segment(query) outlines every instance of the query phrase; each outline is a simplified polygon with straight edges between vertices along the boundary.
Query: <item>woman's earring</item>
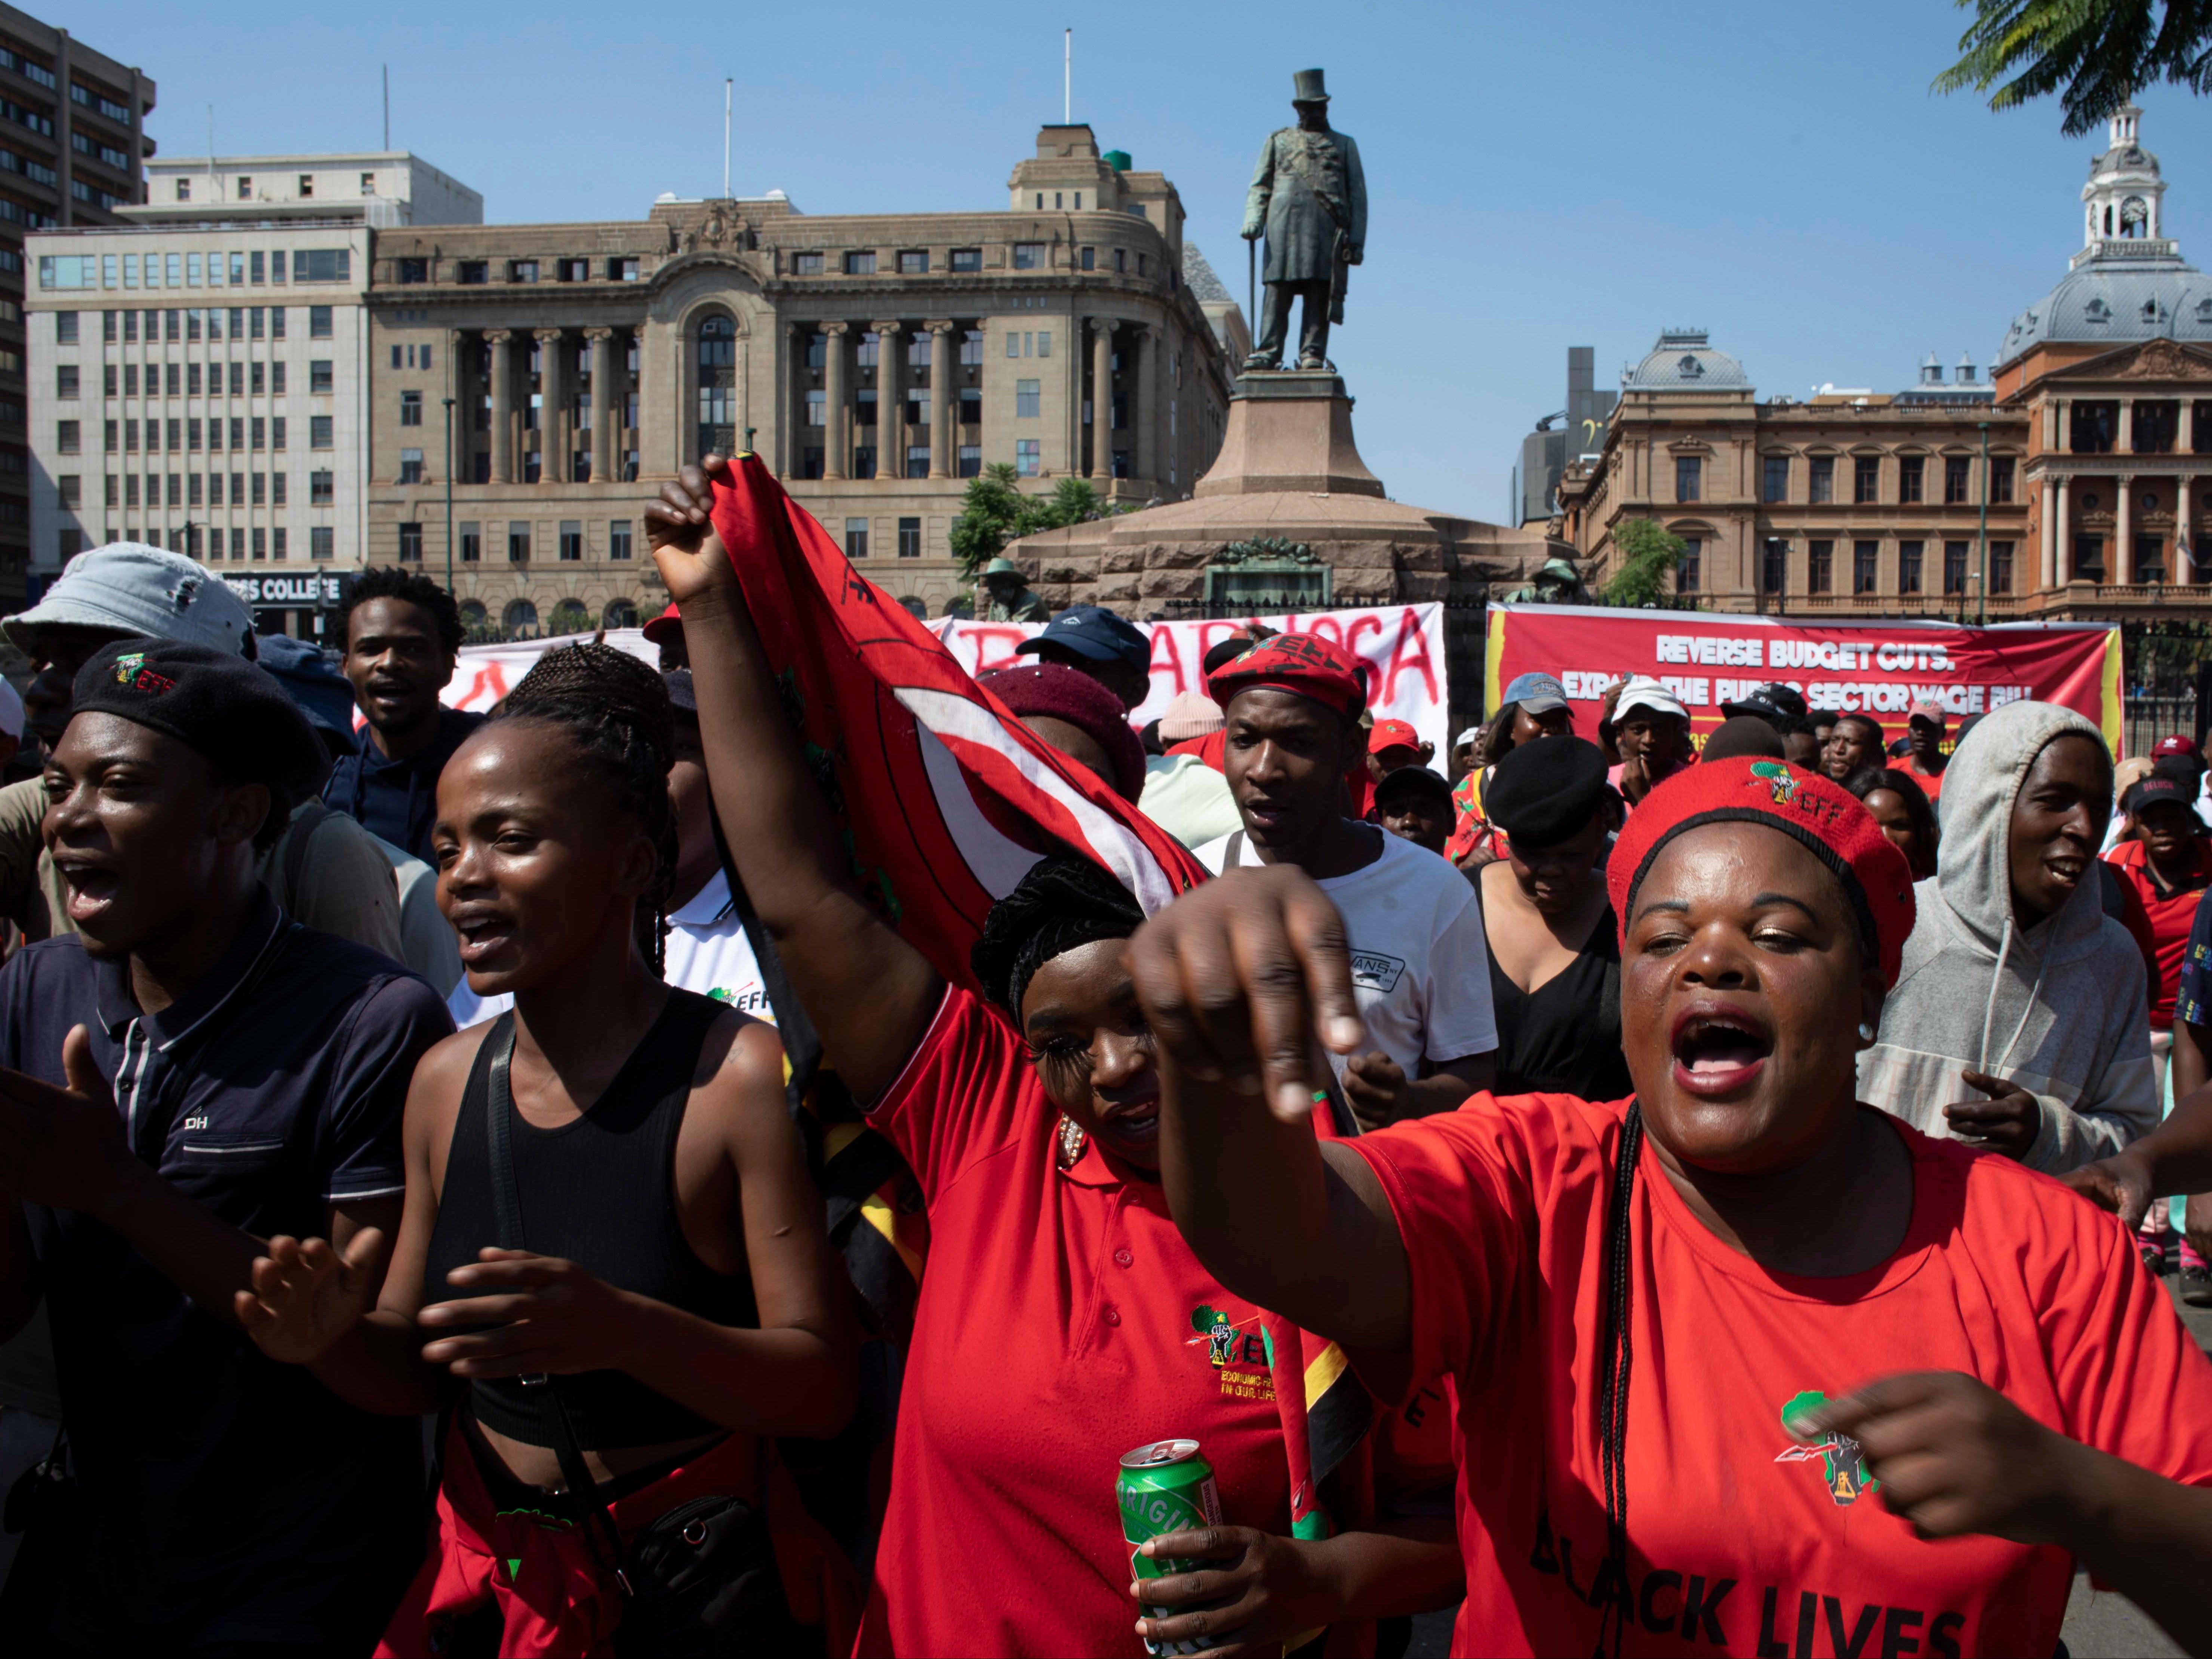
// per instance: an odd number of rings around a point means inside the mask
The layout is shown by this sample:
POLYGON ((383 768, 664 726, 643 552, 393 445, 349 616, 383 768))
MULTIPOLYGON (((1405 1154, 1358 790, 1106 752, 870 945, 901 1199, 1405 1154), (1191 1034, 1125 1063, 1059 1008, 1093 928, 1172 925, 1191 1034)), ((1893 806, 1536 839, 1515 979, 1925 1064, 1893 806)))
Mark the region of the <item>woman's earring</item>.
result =
POLYGON ((1063 1114, 1060 1120, 1057 1134, 1060 1167, 1064 1170, 1071 1168, 1080 1160, 1085 1148, 1086 1136, 1085 1130, 1072 1117, 1063 1114))
POLYGON ((1875 1039, 1876 1032, 1875 1026, 1870 1022, 1862 1021, 1857 1027, 1858 1034, 1862 1041, 1871 1042, 1875 1039))

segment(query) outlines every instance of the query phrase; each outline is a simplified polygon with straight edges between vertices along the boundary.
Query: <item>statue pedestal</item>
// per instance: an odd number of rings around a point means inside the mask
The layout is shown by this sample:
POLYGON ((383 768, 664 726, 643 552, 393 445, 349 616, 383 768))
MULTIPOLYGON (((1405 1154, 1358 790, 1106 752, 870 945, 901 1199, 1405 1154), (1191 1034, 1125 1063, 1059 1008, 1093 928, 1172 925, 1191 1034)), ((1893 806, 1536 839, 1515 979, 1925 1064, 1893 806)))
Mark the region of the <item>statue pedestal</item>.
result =
POLYGON ((1385 488, 1359 458, 1351 428, 1352 399, 1333 371, 1253 371, 1236 378, 1221 448, 1214 465, 1193 487, 1195 497, 1289 493, 1383 496, 1385 488))

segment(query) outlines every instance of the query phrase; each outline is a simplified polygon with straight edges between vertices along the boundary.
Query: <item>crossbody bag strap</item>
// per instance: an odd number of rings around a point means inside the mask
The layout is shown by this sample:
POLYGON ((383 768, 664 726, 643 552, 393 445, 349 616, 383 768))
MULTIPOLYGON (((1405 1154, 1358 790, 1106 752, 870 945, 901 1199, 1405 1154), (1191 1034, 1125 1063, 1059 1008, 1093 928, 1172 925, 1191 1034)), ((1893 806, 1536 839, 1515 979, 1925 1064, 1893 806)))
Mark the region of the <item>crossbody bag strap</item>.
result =
MULTIPOLYGON (((554 1376, 541 1372, 520 1380, 537 1395, 579 1525, 599 1564, 614 1577, 626 1597, 635 1593, 623 1567, 619 1530, 586 1465, 564 1399, 554 1376)), ((513 1163, 511 1064, 515 1042, 514 1014, 503 1014, 486 1041, 494 1045, 488 1079, 487 1133, 495 1231, 499 1248, 514 1250, 527 1249, 522 1211, 513 1163)))

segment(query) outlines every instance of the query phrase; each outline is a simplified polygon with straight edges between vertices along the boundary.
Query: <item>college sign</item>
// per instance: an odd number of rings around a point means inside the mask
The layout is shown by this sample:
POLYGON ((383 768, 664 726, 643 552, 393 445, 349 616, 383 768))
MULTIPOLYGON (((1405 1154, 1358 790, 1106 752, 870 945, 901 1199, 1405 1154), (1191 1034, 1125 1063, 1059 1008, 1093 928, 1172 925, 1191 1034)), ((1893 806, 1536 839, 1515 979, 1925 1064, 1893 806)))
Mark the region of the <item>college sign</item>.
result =
POLYGON ((2070 707, 2099 726, 2117 756, 2122 738, 2121 638, 2118 626, 2101 623, 2015 623, 1976 628, 1921 620, 1820 623, 1777 617, 1516 604, 1488 607, 1485 707, 1498 708, 1504 686, 1525 672, 1548 672, 1562 679, 1580 734, 1595 738, 1601 696, 1615 681, 1630 673, 1654 676, 1670 688, 1689 712, 1692 732, 1702 738, 1725 718, 1721 707, 1771 681, 1788 684, 1803 694, 1813 712, 1868 714, 1892 737, 1903 736, 1911 705, 1923 699, 1940 702, 1954 720, 2027 698, 2070 707))
POLYGON ((237 597, 250 606, 301 608, 336 605, 341 602, 343 577, 319 574, 240 575, 223 573, 221 579, 237 597))

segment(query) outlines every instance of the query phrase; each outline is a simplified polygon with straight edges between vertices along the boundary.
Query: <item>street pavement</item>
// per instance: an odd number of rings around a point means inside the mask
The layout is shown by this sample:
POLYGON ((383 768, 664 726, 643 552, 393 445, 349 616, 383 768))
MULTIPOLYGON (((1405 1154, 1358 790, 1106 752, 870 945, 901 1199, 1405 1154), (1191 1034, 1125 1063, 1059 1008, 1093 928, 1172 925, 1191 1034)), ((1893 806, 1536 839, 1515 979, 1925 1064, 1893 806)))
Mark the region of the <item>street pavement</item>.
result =
MULTIPOLYGON (((2067 1652, 2075 1659, 2178 1659, 2183 1651, 2130 1601, 2117 1593, 2094 1589, 2086 1574, 2076 1575, 2062 1634, 2067 1652)), ((1407 1659, 1446 1659, 1455 1609, 1449 1609, 1415 1619, 1407 1659)), ((2169 1276, 2164 1281, 2185 1323, 2202 1347, 2212 1352, 2212 1309, 2192 1308, 2179 1302, 2177 1278, 2169 1276)))

